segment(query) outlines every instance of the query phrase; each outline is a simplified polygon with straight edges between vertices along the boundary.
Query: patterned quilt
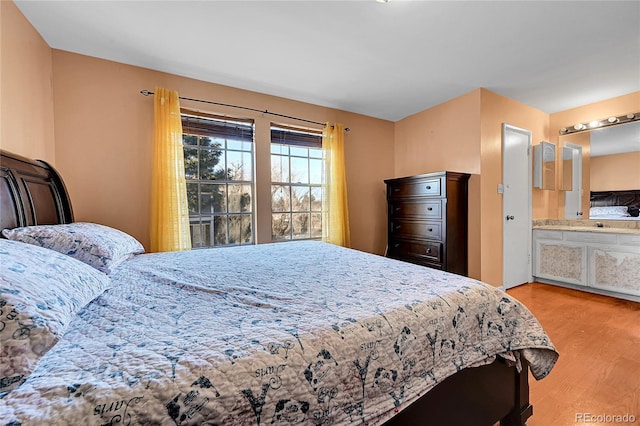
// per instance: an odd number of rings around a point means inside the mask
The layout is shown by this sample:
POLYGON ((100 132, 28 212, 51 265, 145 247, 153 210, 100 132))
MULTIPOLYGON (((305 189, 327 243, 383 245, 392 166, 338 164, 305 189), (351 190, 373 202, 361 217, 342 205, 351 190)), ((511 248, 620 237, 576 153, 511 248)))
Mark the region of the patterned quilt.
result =
POLYGON ((63 338, 42 359, 27 381, 0 399, 0 425, 239 425, 308 424, 312 425, 381 424, 444 379, 462 369, 490 362, 499 354, 515 354, 528 360, 534 378, 546 377, 558 356, 540 324, 524 306, 497 288, 464 277, 318 242, 309 241, 140 255, 124 262, 110 275, 114 285, 77 314, 63 338))

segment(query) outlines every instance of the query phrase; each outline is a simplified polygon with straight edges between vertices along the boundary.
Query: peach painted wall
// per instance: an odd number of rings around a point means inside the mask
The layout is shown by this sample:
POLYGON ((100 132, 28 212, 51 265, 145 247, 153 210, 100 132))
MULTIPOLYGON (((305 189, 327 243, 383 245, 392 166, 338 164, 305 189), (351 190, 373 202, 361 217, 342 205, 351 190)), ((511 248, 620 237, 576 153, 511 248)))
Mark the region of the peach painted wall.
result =
MULTIPOLYGON (((497 185, 502 182, 502 123, 506 123, 532 131, 532 141, 548 140, 548 116, 543 112, 484 89, 478 89, 395 123, 395 177, 441 170, 451 170, 471 173, 469 193, 469 275, 497 286, 502 285, 502 198, 497 192, 497 185)), ((548 194, 534 193, 533 202, 533 211, 542 210, 538 214, 546 218, 546 212, 538 199, 548 197, 548 194)))
POLYGON ((395 123, 394 174, 388 178, 448 170, 472 174, 469 184, 468 257, 468 272, 471 277, 480 279, 480 199, 479 194, 480 174, 480 91, 476 90, 469 93, 403 119, 395 123))
MULTIPOLYGON (((562 147, 567 140, 583 145, 583 212, 588 212, 589 206, 588 195, 590 191, 590 149, 585 149, 588 143, 588 131, 568 136, 559 136, 559 130, 563 127, 568 127, 580 122, 588 122, 592 120, 621 115, 633 112, 640 112, 640 91, 629 94, 559 112, 550 115, 549 126, 551 141, 562 147), (580 139, 575 138, 579 135, 582 135, 580 139)), ((550 213, 549 218, 559 217, 564 218, 564 195, 560 194, 555 200, 554 204, 552 199, 547 208, 550 213)))
MULTIPOLYGON (((482 280, 495 286, 500 286, 503 282, 503 242, 502 195, 497 193, 497 185, 502 182, 502 124, 505 123, 532 131, 532 145, 538 144, 542 140, 548 140, 548 114, 511 99, 499 95, 485 89, 481 89, 481 95, 481 204, 481 274, 482 280)), ((548 194, 539 194, 540 190, 534 190, 532 196, 533 219, 541 213, 540 200, 546 198, 548 194)))
POLYGON ((0 148, 31 158, 39 158, 55 164, 54 118, 52 79, 52 51, 39 34, 25 18, 12 1, 0 1, 0 122, 0 148))
MULTIPOLYGON (((352 130, 345 137, 345 148, 352 242, 354 248, 380 254, 384 253, 386 242, 386 205, 383 179, 393 176, 393 123, 388 121, 173 75, 57 50, 53 50, 53 70, 56 125, 55 130, 57 168, 65 178, 74 206, 76 220, 94 221, 119 228, 137 237, 147 246, 149 241, 150 160, 152 153, 153 98, 140 95, 139 90, 163 87, 178 91, 183 96, 267 110, 320 122, 328 121, 341 122, 352 130)), ((253 118, 256 125, 256 160, 257 242, 271 241, 270 218, 270 138, 269 125, 271 121, 293 124, 301 123, 261 114, 191 102, 182 102, 182 106, 214 113, 253 118)))
POLYGON ((640 188, 640 152, 635 152, 602 156, 592 157, 590 169, 591 173, 590 179, 592 191, 636 190, 640 188))

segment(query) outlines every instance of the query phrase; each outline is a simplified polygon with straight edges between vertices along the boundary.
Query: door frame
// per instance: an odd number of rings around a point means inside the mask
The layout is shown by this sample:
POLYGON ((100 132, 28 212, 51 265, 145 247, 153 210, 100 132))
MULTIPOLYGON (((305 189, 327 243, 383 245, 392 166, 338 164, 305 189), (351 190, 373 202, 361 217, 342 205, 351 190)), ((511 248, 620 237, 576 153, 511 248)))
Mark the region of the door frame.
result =
POLYGON ((501 178, 502 182, 501 186, 503 195, 502 200, 502 214, 501 218, 502 230, 502 284, 501 289, 505 290, 514 286, 507 287, 505 283, 507 259, 507 251, 505 250, 506 228, 504 225, 505 209, 504 196, 505 144, 507 133, 512 132, 519 133, 526 136, 528 140, 527 153, 527 182, 525 190, 527 191, 527 212, 526 216, 527 224, 527 240, 526 244, 527 250, 527 258, 528 269, 527 278, 528 282, 533 282, 532 259, 532 162, 531 158, 532 144, 532 131, 517 127, 506 123, 502 123, 502 138, 501 142, 502 158, 502 174, 501 178))

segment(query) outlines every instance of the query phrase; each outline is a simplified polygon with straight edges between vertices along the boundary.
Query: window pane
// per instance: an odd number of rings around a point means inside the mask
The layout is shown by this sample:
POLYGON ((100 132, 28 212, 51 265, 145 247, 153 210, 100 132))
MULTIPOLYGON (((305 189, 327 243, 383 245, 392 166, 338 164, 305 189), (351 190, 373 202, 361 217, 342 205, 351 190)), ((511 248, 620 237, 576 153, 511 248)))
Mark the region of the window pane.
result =
POLYGON ((311 203, 311 211, 321 212, 322 210, 322 188, 320 187, 312 187, 311 190, 311 195, 310 199, 311 203))
POLYGON ((272 185, 272 212, 283 212, 290 211, 291 206, 290 201, 290 186, 272 185))
POLYGON ((312 213, 311 216, 311 238, 321 238, 322 236, 322 214, 320 213, 312 213))
POLYGON ((235 151, 227 151, 228 178, 232 180, 252 181, 252 167, 251 154, 235 151))
POLYGON ((291 178, 291 182, 302 183, 309 183, 308 170, 308 159, 301 158, 291 157, 291 170, 290 174, 291 178))
POLYGON ((252 216, 246 214, 241 216, 241 230, 240 241, 242 244, 253 243, 252 232, 252 222, 251 220, 252 216))
POLYGON ((322 160, 318 159, 309 159, 309 164, 310 184, 322 184, 322 160))
POLYGON ((309 192, 309 187, 292 187, 292 211, 309 211, 310 207, 309 192))
POLYGON ((192 247, 201 247, 204 245, 202 240, 201 227, 198 219, 194 220, 190 220, 191 239, 192 247))
POLYGON ((301 239, 310 237, 310 213, 292 213, 293 231, 293 239, 301 239))
POLYGON ((250 185, 229 184, 227 189, 228 193, 228 212, 251 212, 251 189, 250 185))
POLYGON ((225 148, 225 142, 224 138, 221 138, 204 136, 199 139, 199 143, 201 147, 209 147, 213 148, 217 150, 221 150, 225 148))
POLYGON ((225 184, 214 184, 202 183, 200 186, 200 214, 205 215, 215 213, 223 213, 227 211, 226 206, 226 191, 225 184))
POLYGON ((185 177, 188 179, 198 179, 198 149, 194 148, 184 148, 185 177))
POLYGON ((198 183, 187 183, 186 186, 187 190, 188 210, 190 215, 195 214, 199 214, 198 199, 198 183))
POLYGON ((229 244, 239 244, 241 240, 241 216, 237 215, 229 215, 228 219, 229 221, 229 244))
POLYGON ((224 216, 216 216, 213 218, 214 228, 214 245, 223 245, 227 244, 227 224, 226 222, 228 217, 224 216))
POLYGON ((200 149, 200 179, 207 180, 225 179, 226 177, 224 154, 223 150, 207 148, 200 149))
POLYGON ((318 158, 322 159, 323 157, 323 151, 322 149, 314 148, 310 148, 309 151, 309 156, 312 158, 318 158))
POLYGON ((182 139, 183 141, 183 145, 197 145, 198 138, 196 135, 184 134, 182 139))
POLYGON ((271 143, 271 153, 274 154, 288 155, 289 153, 289 149, 287 145, 275 144, 271 143))
POLYGON ((289 182, 289 158, 285 156, 275 155, 271 155, 271 178, 272 182, 283 182, 281 183, 289 182))
POLYGON ((290 213, 278 213, 276 214, 272 214, 272 240, 276 241, 289 240, 290 238, 290 213))
POLYGON ((243 142, 239 140, 229 139, 227 139, 227 149, 237 150, 241 150, 243 146, 243 142))
POLYGON ((229 244, 244 244, 252 242, 251 227, 251 215, 229 215, 228 219, 229 221, 229 244))
POLYGON ((290 146, 290 154, 291 156, 295 156, 308 157, 309 149, 305 147, 290 146))

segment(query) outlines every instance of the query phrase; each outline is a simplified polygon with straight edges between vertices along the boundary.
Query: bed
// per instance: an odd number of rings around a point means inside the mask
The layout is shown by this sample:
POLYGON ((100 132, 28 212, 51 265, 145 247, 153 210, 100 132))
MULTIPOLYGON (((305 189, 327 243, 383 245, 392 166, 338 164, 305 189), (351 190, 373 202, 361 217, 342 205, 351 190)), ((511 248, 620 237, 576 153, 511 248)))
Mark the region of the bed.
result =
POLYGON ((469 278, 315 241, 194 250, 188 252, 144 254, 135 238, 101 225, 74 222, 71 204, 62 179, 51 165, 3 152, 0 166, 1 238, 0 331, 0 418, 4 425, 79 424, 92 425, 198 425, 297 424, 326 425, 362 424, 369 425, 523 425, 533 412, 528 393, 528 371, 538 380, 548 375, 559 356, 545 332, 527 308, 502 291, 469 278))
POLYGON ((640 190, 622 190, 618 191, 591 191, 590 196, 590 211, 589 218, 593 220, 640 220, 639 214, 640 212, 640 190))

